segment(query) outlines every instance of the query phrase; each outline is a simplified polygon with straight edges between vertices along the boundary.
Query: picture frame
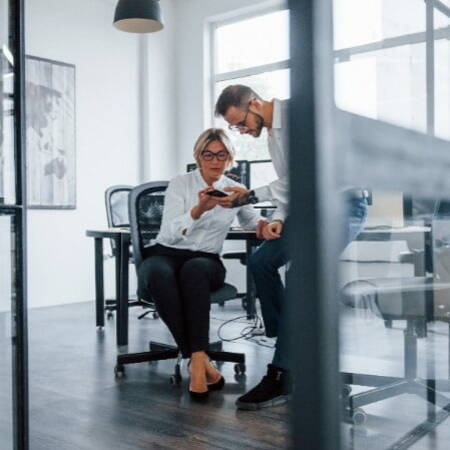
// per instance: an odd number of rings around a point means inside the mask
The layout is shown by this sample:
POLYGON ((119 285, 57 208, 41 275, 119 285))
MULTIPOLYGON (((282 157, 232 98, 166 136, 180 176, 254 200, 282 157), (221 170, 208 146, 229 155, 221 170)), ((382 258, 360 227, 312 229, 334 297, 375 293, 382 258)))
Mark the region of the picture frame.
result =
POLYGON ((75 65, 39 57, 26 55, 26 62, 25 90, 26 98, 26 135, 27 157, 27 201, 29 209, 76 209, 76 74, 75 65))

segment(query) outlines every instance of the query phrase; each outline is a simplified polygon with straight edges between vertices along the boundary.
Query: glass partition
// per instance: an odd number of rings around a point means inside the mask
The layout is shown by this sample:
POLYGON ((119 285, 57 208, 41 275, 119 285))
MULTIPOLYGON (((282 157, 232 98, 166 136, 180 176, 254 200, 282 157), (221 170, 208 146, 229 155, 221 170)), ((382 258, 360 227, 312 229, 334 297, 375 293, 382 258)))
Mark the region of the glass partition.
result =
POLYGON ((23 0, 0 0, 0 95, 1 99, 0 112, 0 448, 7 450, 26 450, 28 446, 28 426, 26 329, 25 254, 25 232, 24 199, 22 195, 23 156, 22 149, 23 123, 22 119, 23 103, 21 95, 23 86, 21 71, 23 56, 22 40, 23 20, 22 14, 23 0))
POLYGON ((11 217, 2 215, 0 211, 0 266, 2 269, 0 272, 0 430, 1 448, 7 450, 13 450, 13 392, 12 388, 13 384, 12 357, 13 353, 12 342, 12 331, 11 326, 12 322, 11 311, 12 285, 12 240, 11 217))
MULTIPOLYGON (((338 114, 348 120, 347 140, 352 156, 345 159, 345 175, 340 178, 338 190, 344 194, 341 201, 345 231, 341 239, 336 300, 339 312, 341 390, 340 395, 343 443, 344 449, 444 449, 448 444, 448 421, 450 402, 449 328, 450 318, 450 214, 446 164, 450 143, 433 138, 433 134, 444 139, 450 139, 449 62, 449 17, 432 6, 439 2, 378 0, 357 2, 334 0, 335 52, 335 102, 339 109, 338 114), (412 163, 423 158, 424 163, 412 163)), ((338 147, 337 152, 342 155, 346 150, 338 147)))

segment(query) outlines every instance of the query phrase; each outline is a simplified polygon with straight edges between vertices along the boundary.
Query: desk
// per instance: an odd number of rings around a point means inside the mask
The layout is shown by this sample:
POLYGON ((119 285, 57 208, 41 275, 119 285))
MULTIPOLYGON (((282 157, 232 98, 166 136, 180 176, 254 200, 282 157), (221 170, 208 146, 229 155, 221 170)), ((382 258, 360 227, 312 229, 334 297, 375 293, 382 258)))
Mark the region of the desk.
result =
MULTIPOLYGON (((86 230, 86 236, 94 238, 95 260, 96 317, 96 327, 104 327, 104 279, 103 256, 103 239, 114 239, 116 244, 115 260, 116 272, 116 297, 117 301, 116 322, 116 339, 119 346, 128 344, 128 301, 129 253, 129 248, 131 240, 130 233, 128 229, 115 228, 103 230, 86 230)), ((248 258, 261 241, 257 239, 255 231, 249 231, 230 229, 226 239, 231 240, 240 240, 246 242, 246 250, 248 258)), ((256 294, 254 285, 247 263, 246 270, 246 280, 247 318, 253 318, 256 312, 255 306, 256 302, 256 294)), ((158 234, 155 230, 154 237, 158 234)))
POLYGON ((383 241, 404 240, 409 241, 407 240, 413 236, 422 235, 426 238, 430 237, 431 227, 427 226, 405 226, 407 227, 395 228, 367 228, 363 230, 358 236, 356 240, 361 241, 383 241))

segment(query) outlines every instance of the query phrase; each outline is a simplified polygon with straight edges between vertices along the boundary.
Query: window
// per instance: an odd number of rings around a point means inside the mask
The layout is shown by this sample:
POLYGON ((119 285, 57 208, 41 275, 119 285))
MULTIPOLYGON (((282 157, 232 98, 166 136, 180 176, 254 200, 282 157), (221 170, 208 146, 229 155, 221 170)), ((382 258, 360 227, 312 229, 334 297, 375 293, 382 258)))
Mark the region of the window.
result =
MULTIPOLYGON (((244 84, 249 86, 265 99, 270 99, 274 98, 285 99, 289 98, 289 11, 284 9, 267 12, 255 16, 229 21, 212 23, 212 68, 211 78, 212 82, 211 91, 212 103, 211 108, 213 116, 215 102, 223 89, 231 84, 244 84)), ((237 154, 237 159, 260 160, 269 158, 266 135, 265 130, 259 139, 230 132, 230 136, 236 148, 237 154)), ((213 117, 212 122, 214 126, 227 128, 227 123, 221 118, 213 117)))
POLYGON ((427 3, 422 0, 367 0, 363 2, 359 0, 334 0, 335 89, 335 99, 338 107, 351 112, 448 139, 450 135, 449 126, 450 109, 448 84, 449 76, 449 42, 450 32, 449 7, 450 1, 433 3, 434 7, 433 23, 427 25, 427 3), (431 52, 426 40, 431 38, 434 42, 434 53, 431 52))

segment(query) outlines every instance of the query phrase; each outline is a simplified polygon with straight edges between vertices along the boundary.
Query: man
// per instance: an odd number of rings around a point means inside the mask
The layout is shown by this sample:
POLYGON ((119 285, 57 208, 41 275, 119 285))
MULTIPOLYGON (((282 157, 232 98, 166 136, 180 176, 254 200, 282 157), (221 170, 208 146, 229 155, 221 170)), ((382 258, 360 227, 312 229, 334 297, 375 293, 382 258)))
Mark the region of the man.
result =
MULTIPOLYGON (((268 101, 264 100, 249 87, 242 85, 233 85, 225 88, 217 100, 215 114, 224 118, 232 130, 258 138, 265 127, 268 133, 268 148, 278 179, 267 185, 251 191, 241 188, 228 188, 231 194, 218 202, 225 207, 235 207, 250 203, 256 203, 271 200, 277 207, 270 223, 260 222, 257 232, 266 240, 249 259, 248 263, 255 282, 264 321, 267 337, 277 337, 272 363, 268 365, 268 371, 259 384, 237 400, 236 404, 239 409, 254 410, 281 404, 287 401, 290 391, 290 384, 288 378, 288 356, 285 351, 286 346, 284 334, 280 328, 283 305, 284 289, 278 269, 288 262, 287 240, 286 236, 289 186, 288 175, 288 102, 275 99, 268 101)), ((367 203, 362 190, 354 190, 350 197, 350 209, 345 239, 347 243, 355 237, 361 229, 367 213, 367 203)))

